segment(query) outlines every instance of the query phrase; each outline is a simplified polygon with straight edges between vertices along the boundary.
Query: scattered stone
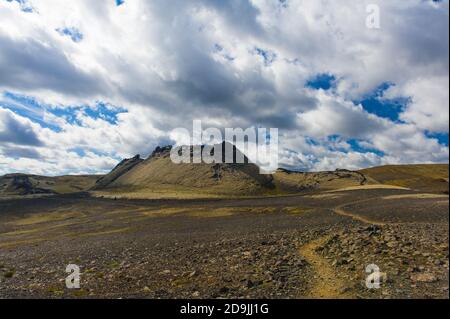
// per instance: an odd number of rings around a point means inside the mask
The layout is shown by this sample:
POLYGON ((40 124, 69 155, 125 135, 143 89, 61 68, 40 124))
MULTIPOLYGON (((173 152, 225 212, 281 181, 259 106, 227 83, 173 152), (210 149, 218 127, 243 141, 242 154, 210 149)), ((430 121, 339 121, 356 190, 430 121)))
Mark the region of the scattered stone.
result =
POLYGON ((435 275, 431 273, 420 273, 411 276, 411 279, 416 282, 430 283, 438 281, 435 275))

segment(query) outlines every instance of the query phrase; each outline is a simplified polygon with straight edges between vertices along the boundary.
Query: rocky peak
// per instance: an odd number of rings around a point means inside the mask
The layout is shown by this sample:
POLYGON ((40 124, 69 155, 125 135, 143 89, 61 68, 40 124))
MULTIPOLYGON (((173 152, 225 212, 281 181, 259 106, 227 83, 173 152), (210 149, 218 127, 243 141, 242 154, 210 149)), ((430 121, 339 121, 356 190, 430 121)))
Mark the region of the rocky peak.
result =
POLYGON ((150 156, 149 158, 160 157, 169 154, 172 148, 171 144, 166 146, 162 146, 164 147, 157 146, 150 156))
POLYGON ((123 159, 116 167, 116 168, 122 166, 126 164, 138 162, 142 161, 141 160, 141 158, 139 154, 138 154, 131 158, 125 159, 123 159))

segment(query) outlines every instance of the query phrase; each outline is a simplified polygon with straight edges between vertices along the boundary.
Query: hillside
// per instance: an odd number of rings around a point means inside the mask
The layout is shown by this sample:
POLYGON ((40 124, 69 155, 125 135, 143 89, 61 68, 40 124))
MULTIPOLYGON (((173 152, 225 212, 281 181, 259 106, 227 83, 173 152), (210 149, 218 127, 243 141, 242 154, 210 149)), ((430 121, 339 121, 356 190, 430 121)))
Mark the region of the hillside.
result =
POLYGON ((375 181, 359 172, 345 170, 341 170, 318 172, 296 172, 283 169, 279 169, 274 175, 275 183, 280 192, 294 193, 312 190, 332 190, 350 187, 356 187, 364 185, 375 184, 375 181))
MULTIPOLYGON (((327 191, 385 186, 402 187, 428 193, 448 194, 449 188, 448 178, 449 168, 448 164, 425 165, 393 165, 377 167, 354 171, 339 169, 334 171, 314 172, 297 172, 280 169, 272 175, 262 175, 256 165, 252 163, 244 155, 245 163, 217 164, 174 164, 170 158, 171 146, 159 147, 145 160, 138 155, 132 158, 122 160, 108 175, 87 175, 50 177, 22 174, 9 174, 0 177, 0 196, 39 195, 64 194, 83 191, 91 191, 96 196, 142 198, 194 198, 203 197, 284 195, 315 191, 327 191)), ((233 147, 235 158, 240 151, 233 147)), ((226 144, 222 144, 223 150, 226 144)))
POLYGON ((135 157, 129 159, 125 159, 120 162, 111 172, 104 176, 98 179, 93 187, 93 189, 100 189, 104 187, 106 187, 111 184, 118 178, 124 174, 129 171, 135 166, 143 161, 144 160, 140 158, 140 155, 136 155, 135 157))
MULTIPOLYGON (((226 164, 174 164, 170 158, 170 147, 158 147, 148 159, 139 161, 131 159, 124 161, 109 174, 99 181, 93 189, 98 194, 113 194, 118 196, 143 197, 176 197, 219 196, 223 195, 236 196, 243 196, 262 195, 272 192, 274 187, 271 175, 259 175, 259 168, 245 157, 245 163, 239 164, 234 163, 226 164)), ((234 146, 235 157, 238 151, 234 146)), ((226 144, 222 144, 223 149, 226 144)))
MULTIPOLYGON (((170 158, 170 146, 157 147, 148 159, 141 159, 139 155, 122 161, 108 174, 98 180, 92 190, 95 195, 121 197, 154 198, 191 198, 202 197, 280 195, 300 193, 310 191, 327 191, 349 189, 358 189, 370 187, 402 187, 425 192, 440 193, 448 193, 448 165, 421 165, 387 166, 371 168, 358 171, 339 169, 334 171, 314 172, 295 172, 284 169, 280 169, 272 175, 260 175, 258 167, 245 157, 245 163, 241 164, 174 164, 170 158)), ((235 156, 239 151, 233 146, 235 156)), ((223 151, 226 144, 222 144, 223 151)))
POLYGON ((422 164, 420 165, 390 165, 371 168, 360 170, 360 172, 382 184, 399 186, 430 193, 449 193, 449 164, 422 164))
POLYGON ((85 191, 92 187, 100 176, 98 175, 92 175, 64 176, 52 177, 24 174, 8 174, 0 177, 0 196, 25 195, 48 194, 62 194, 85 191))

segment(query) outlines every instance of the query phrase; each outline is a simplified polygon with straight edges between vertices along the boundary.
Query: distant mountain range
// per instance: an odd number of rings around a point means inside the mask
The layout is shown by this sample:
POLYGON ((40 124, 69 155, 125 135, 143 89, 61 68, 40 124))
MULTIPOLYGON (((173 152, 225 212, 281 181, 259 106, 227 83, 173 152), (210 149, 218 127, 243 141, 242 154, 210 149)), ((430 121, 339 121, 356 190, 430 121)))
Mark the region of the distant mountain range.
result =
POLYGON ((6 196, 13 195, 39 195, 64 194, 84 191, 88 190, 94 186, 99 177, 98 175, 88 175, 66 176, 51 177, 26 174, 8 174, 0 177, 0 195, 6 196))
MULTIPOLYGON (((170 158, 171 146, 158 148, 145 160, 138 155, 132 158, 123 160, 107 175, 92 175, 49 177, 23 174, 10 174, 0 177, 0 196, 25 195, 61 194, 90 191, 94 196, 115 196, 138 198, 184 198, 230 196, 258 196, 291 194, 308 191, 321 190, 333 190, 352 187, 357 188, 381 185, 389 185, 436 193, 449 193, 449 164, 398 165, 384 166, 365 169, 359 171, 341 170, 321 172, 297 172, 281 169, 271 175, 261 175, 258 166, 252 163, 244 156, 244 163, 202 164, 174 164, 170 158)), ((234 159, 240 151, 234 147, 234 159)), ((224 150, 225 144, 221 144, 224 150)))

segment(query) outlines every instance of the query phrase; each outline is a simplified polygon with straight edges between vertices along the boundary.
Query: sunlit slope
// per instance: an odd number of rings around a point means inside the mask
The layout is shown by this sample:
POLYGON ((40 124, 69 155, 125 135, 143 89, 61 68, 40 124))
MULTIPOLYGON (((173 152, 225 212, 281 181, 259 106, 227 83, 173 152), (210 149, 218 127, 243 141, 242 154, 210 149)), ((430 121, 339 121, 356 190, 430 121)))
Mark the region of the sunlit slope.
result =
POLYGON ((399 186, 421 191, 425 192, 442 193, 448 193, 449 189, 449 164, 421 164, 419 165, 392 165, 370 168, 361 170, 360 172, 382 184, 399 186))
POLYGON ((149 158, 136 164, 129 170, 118 176, 114 169, 110 174, 115 174, 113 179, 108 173, 103 180, 111 179, 111 182, 96 186, 93 190, 110 192, 126 196, 126 193, 143 195, 139 197, 153 197, 159 194, 173 196, 196 195, 222 195, 243 196, 260 195, 269 193, 273 190, 272 175, 260 175, 259 168, 254 164, 249 162, 240 164, 207 164, 203 163, 195 164, 174 164, 170 158, 170 148, 159 148, 149 158))
POLYGON ((140 155, 136 155, 135 157, 129 159, 125 159, 120 162, 111 172, 97 180, 93 189, 100 189, 109 185, 124 174, 131 170, 132 169, 144 160, 140 158, 140 155))
MULTIPOLYGON (((340 169, 334 171, 314 172, 295 172, 279 168, 273 175, 261 175, 259 168, 245 157, 245 163, 215 164, 198 163, 180 164, 173 163, 170 157, 171 147, 158 147, 148 159, 144 160, 137 156, 133 158, 124 160, 109 173, 99 180, 92 189, 95 195, 110 196, 150 198, 187 198, 225 196, 251 196, 296 194, 313 191, 351 190, 365 188, 390 187, 399 187, 415 189, 427 192, 448 193, 448 165, 421 165, 385 166, 356 171, 340 169)), ((234 155, 241 154, 234 146, 234 155)))

